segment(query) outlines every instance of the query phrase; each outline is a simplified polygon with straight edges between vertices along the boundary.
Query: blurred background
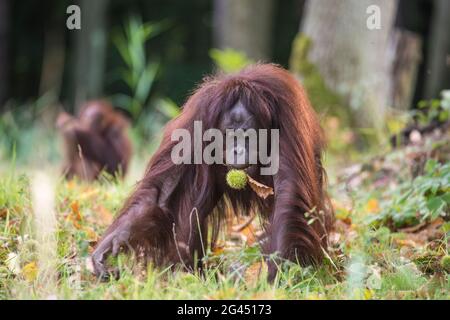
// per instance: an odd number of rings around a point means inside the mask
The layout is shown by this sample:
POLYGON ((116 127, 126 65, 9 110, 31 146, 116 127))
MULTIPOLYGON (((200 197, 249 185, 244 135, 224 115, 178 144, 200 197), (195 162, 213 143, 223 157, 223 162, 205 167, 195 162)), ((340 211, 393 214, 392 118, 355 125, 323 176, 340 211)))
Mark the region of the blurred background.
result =
POLYGON ((417 108, 426 109, 425 121, 448 122, 448 102, 442 92, 450 86, 450 0, 226 0, 127 0, 71 0, 22 1, 0 0, 0 158, 27 162, 39 159, 59 161, 61 157, 55 140, 54 119, 61 109, 74 113, 88 99, 106 98, 128 115, 133 125, 132 133, 136 151, 148 156, 150 145, 156 141, 164 123, 178 114, 180 106, 204 76, 218 69, 227 72, 237 71, 248 63, 260 61, 277 63, 292 71, 305 86, 315 109, 319 112, 329 139, 329 151, 349 155, 348 149, 357 146, 360 150, 379 145, 398 132, 412 119, 417 120, 417 108), (73 3, 81 8, 81 29, 70 30, 66 25, 74 12, 66 11, 73 3), (371 28, 368 21, 379 22, 379 28, 371 28))

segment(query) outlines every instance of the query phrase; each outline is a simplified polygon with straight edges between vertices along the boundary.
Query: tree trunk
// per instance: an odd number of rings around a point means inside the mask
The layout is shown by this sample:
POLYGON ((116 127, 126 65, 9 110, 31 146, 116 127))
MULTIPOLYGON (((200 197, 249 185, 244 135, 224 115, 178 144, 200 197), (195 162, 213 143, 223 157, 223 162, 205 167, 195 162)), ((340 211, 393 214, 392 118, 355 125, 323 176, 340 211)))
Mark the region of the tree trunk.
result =
POLYGON ((75 109, 79 108, 82 103, 88 99, 96 98, 101 96, 103 92, 103 88, 106 46, 107 42, 106 35, 106 15, 109 0, 80 0, 81 16, 81 30, 75 30, 70 32, 76 33, 76 47, 75 76, 75 86, 74 90, 75 94, 75 109))
POLYGON ((9 49, 9 23, 10 11, 9 0, 0 0, 0 112, 8 96, 8 93, 9 57, 8 53, 9 49))
POLYGON ((428 77, 425 86, 425 98, 430 99, 439 98, 442 90, 450 88, 450 38, 449 34, 450 26, 450 1, 446 0, 435 0, 433 13, 431 30, 430 34, 431 36, 430 45, 428 49, 427 72, 428 77))
POLYGON ((414 95, 417 82, 417 77, 420 64, 422 60, 421 50, 422 48, 422 38, 417 34, 409 31, 401 30, 395 30, 395 59, 392 72, 392 104, 395 109, 406 111, 410 109, 413 105, 414 95))
POLYGON ((214 38, 215 46, 222 49, 229 48, 244 52, 250 58, 256 60, 269 60, 271 55, 270 49, 271 39, 271 32, 273 13, 273 0, 214 0, 214 7, 213 19, 214 29, 214 38))
POLYGON ((39 92, 41 96, 51 91, 57 100, 60 94, 64 69, 65 55, 65 42, 63 29, 53 28, 45 32, 45 39, 41 79, 39 92))
POLYGON ((312 46, 308 58, 318 69, 327 87, 341 95, 347 105, 351 107, 357 127, 380 130, 383 125, 387 107, 391 103, 390 94, 391 74, 393 58, 391 43, 391 38, 398 2, 394 0, 309 0, 306 4, 304 18, 300 31, 311 40, 312 46), (377 5, 381 10, 381 29, 369 30, 367 19, 372 15, 365 11, 372 5, 377 5))

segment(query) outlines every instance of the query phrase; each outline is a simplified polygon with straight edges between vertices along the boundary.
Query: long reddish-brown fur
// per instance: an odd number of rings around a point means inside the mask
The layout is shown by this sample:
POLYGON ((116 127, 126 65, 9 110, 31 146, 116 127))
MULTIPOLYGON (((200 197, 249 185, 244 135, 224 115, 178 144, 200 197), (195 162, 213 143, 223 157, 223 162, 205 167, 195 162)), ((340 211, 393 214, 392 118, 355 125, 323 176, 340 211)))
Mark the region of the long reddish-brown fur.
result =
MULTIPOLYGON (((263 243, 263 252, 268 255, 277 252, 279 257, 304 264, 319 263, 327 247, 327 234, 334 218, 324 187, 325 176, 321 161, 321 155, 324 144, 322 133, 317 117, 299 83, 289 72, 273 64, 256 64, 234 75, 219 75, 205 80, 186 102, 180 115, 166 126, 160 147, 150 161, 144 176, 125 204, 116 220, 107 231, 93 256, 94 261, 101 262, 111 240, 113 253, 117 254, 119 247, 127 245, 141 252, 158 264, 181 264, 191 270, 200 264, 208 240, 213 247, 226 211, 246 216, 251 211, 258 213, 263 217, 266 237, 263 243), (259 176, 259 170, 253 170, 249 173, 254 179, 274 188, 274 195, 266 200, 261 199, 247 187, 244 191, 235 191, 225 184, 226 167, 219 165, 175 165, 171 160, 171 151, 176 142, 170 141, 173 129, 184 128, 192 133, 194 120, 203 121, 203 130, 216 127, 222 114, 232 107, 237 101, 241 101, 257 119, 260 128, 279 129, 280 140, 280 167, 276 176, 259 176), (209 222, 212 226, 209 238, 207 234, 209 222)), ((273 280, 277 269, 274 261, 269 261, 269 278, 273 280)), ((103 268, 102 264, 98 262, 97 267, 103 268)))

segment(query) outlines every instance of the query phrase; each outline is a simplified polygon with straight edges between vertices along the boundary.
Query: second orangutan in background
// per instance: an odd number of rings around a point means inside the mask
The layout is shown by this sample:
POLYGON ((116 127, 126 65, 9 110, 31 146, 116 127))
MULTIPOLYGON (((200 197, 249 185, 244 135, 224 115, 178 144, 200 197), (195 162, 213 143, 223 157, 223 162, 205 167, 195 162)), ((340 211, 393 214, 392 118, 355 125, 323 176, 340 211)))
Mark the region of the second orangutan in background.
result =
POLYGON ((127 130, 129 123, 125 116, 113 108, 108 102, 100 100, 87 102, 82 108, 77 118, 65 112, 60 113, 57 120, 57 127, 62 135, 64 140, 66 162, 64 172, 67 178, 71 178, 76 176, 83 180, 91 181, 97 178, 103 170, 108 173, 113 175, 118 174, 124 175, 127 171, 132 151, 131 142, 127 135, 127 130))

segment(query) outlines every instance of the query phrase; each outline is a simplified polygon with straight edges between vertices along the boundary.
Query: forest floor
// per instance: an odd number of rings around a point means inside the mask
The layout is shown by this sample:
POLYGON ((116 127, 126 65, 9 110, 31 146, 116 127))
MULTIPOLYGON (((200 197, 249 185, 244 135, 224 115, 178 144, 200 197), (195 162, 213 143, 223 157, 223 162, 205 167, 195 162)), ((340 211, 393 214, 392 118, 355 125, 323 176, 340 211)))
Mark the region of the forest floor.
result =
POLYGON ((450 299, 450 259, 449 255, 450 225, 449 218, 450 196, 450 138, 448 132, 420 140, 416 145, 400 148, 333 171, 329 190, 336 213, 336 227, 330 238, 330 251, 324 265, 318 269, 301 267, 287 263, 280 267, 280 274, 273 285, 266 281, 266 268, 257 241, 259 232, 258 219, 244 227, 245 219, 236 219, 230 222, 217 248, 205 257, 206 271, 202 275, 170 270, 144 268, 127 256, 121 254, 113 264, 117 264, 121 272, 121 279, 99 282, 91 273, 92 267, 89 257, 99 236, 111 222, 132 187, 132 183, 142 170, 144 161, 134 160, 135 174, 124 182, 106 177, 100 181, 92 184, 56 179, 58 168, 52 166, 51 175, 44 175, 37 170, 17 165, 13 161, 0 163, 0 299, 281 299, 450 299))

